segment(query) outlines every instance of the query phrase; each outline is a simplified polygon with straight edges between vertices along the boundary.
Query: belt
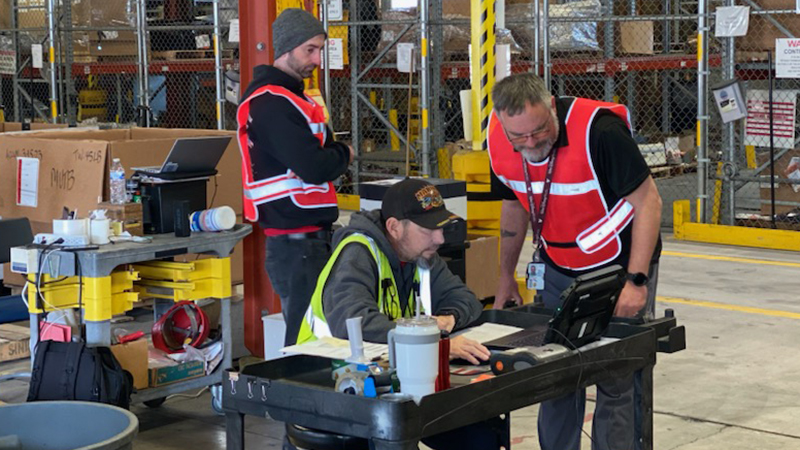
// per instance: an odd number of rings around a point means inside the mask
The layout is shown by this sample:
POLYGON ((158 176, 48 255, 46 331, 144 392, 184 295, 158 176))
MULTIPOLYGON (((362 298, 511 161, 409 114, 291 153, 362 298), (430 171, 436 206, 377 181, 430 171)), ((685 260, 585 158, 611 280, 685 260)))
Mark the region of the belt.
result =
POLYGON ((332 235, 332 230, 318 230, 318 231, 303 233, 294 233, 276 236, 277 237, 284 237, 291 240, 316 239, 324 240, 330 243, 332 235))

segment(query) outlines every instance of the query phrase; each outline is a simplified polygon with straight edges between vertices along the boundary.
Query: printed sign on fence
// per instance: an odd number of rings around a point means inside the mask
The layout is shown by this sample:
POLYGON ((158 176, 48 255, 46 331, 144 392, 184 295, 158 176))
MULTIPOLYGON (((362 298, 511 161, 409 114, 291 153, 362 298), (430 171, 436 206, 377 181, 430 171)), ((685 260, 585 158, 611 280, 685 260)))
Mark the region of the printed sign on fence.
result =
POLYGON ((776 78, 800 78, 800 39, 776 39, 776 78))
POLYGON ((16 70, 16 55, 14 51, 6 51, 0 50, 0 74, 7 75, 13 75, 16 70))
MULTIPOLYGON (((774 142, 775 148, 795 149, 795 137, 796 107, 798 90, 775 90, 772 95, 774 142)), ((748 90, 747 95, 747 111, 745 145, 752 145, 758 147, 770 147, 770 122, 768 94, 768 90, 748 90)))

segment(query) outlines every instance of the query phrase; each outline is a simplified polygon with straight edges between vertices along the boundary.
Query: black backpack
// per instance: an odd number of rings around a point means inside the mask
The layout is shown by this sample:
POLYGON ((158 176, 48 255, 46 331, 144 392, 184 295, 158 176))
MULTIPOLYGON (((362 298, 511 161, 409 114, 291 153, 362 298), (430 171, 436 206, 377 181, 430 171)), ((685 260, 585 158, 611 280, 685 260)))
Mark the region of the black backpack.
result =
POLYGON ((27 401, 66 400, 76 400, 105 403, 129 409, 133 383, 132 375, 123 369, 108 347, 86 347, 84 343, 70 342, 59 342, 47 340, 41 342, 37 345, 27 401))

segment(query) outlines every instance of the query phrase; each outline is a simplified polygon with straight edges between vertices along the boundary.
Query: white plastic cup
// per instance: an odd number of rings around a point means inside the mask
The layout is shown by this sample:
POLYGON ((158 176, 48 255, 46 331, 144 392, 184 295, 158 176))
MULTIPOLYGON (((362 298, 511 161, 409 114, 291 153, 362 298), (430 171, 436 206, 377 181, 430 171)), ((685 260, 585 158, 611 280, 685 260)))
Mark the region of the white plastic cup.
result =
POLYGON ((205 210, 192 212, 189 217, 191 231, 223 231, 233 228, 236 222, 236 215, 233 209, 228 206, 224 206, 205 210))
POLYGON ((90 240, 92 244, 101 245, 108 244, 110 241, 109 237, 110 233, 110 219, 92 219, 90 225, 90 240))

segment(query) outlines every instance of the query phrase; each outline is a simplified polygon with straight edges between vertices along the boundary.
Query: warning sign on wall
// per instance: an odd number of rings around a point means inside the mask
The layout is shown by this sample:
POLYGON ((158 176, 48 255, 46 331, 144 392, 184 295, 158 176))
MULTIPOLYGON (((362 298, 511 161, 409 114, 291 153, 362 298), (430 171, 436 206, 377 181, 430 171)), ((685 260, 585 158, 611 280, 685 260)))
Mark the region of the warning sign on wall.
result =
POLYGON ((776 39, 776 48, 775 52, 776 58, 776 78, 800 78, 800 39, 776 39))
MULTIPOLYGON (((772 93, 774 144, 776 148, 795 149, 795 143, 796 104, 798 91, 794 90, 776 90, 772 93)), ((770 124, 768 90, 747 90, 747 109, 745 145, 752 145, 758 147, 768 147, 770 143, 770 124)))

